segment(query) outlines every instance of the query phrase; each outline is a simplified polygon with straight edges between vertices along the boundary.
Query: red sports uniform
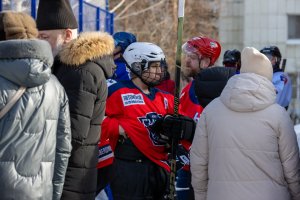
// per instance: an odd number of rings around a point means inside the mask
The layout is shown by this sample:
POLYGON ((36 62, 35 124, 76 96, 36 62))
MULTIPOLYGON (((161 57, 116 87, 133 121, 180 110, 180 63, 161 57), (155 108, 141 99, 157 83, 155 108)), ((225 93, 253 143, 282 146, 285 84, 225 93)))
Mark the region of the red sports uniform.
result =
MULTIPOLYGON (((196 122, 198 121, 203 110, 203 108, 198 102, 194 89, 195 85, 195 81, 192 81, 182 90, 180 98, 180 103, 179 110, 180 114, 190 117, 196 122)), ((180 143, 183 146, 185 150, 189 152, 191 144, 190 142, 185 140, 181 140, 180 143)), ((184 160, 186 161, 185 166, 184 164, 184 169, 189 170, 189 158, 185 158, 184 160)))
POLYGON ((119 136, 119 125, 121 125, 125 131, 127 135, 138 149, 141 152, 153 162, 169 171, 170 168, 167 162, 167 150, 164 144, 158 142, 156 134, 150 131, 147 127, 151 125, 159 118, 167 114, 172 114, 173 112, 174 99, 173 95, 164 92, 155 88, 150 88, 150 94, 145 94, 134 85, 132 81, 125 81, 117 82, 114 80, 108 80, 108 95, 106 107, 106 117, 102 124, 102 132, 101 141, 105 141, 109 140, 112 147, 114 149, 117 143, 119 136))
POLYGON ((202 106, 199 105, 194 89, 195 85, 195 83, 196 82, 192 81, 182 90, 180 98, 180 113, 193 119, 197 122, 200 117, 200 113, 201 114, 203 110, 202 106))

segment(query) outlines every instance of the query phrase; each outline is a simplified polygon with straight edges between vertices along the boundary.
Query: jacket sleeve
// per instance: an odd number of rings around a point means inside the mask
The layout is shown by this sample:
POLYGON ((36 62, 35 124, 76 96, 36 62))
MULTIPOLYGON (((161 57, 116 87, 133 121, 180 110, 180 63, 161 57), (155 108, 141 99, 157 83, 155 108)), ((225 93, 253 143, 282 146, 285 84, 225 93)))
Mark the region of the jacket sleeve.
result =
POLYGON ((293 125, 287 112, 285 111, 281 115, 282 117, 279 128, 278 147, 279 145, 279 154, 283 169, 285 179, 288 185, 288 188, 290 193, 293 200, 300 199, 300 169, 299 150, 298 148, 296 135, 294 130, 293 125))
POLYGON ((71 134, 69 109, 68 100, 66 95, 64 91, 62 100, 62 104, 60 108, 59 115, 57 130, 56 143, 56 148, 55 163, 54 167, 53 184, 53 200, 58 200, 61 198, 66 171, 68 163, 69 158, 71 153, 71 134))
POLYGON ((191 148, 190 155, 191 168, 192 178, 192 185, 194 189, 195 197, 195 199, 200 200, 206 200, 207 193, 208 175, 208 136, 206 126, 206 120, 205 111, 204 111, 201 116, 197 125, 196 129, 195 134, 191 148))
POLYGON ((112 89, 113 85, 109 85, 108 89, 110 94, 107 99, 106 106, 105 114, 106 118, 103 121, 101 129, 102 129, 101 141, 105 141, 105 140, 109 139, 111 145, 113 149, 114 149, 117 143, 119 136, 119 118, 121 118, 124 116, 123 109, 124 107, 122 102, 121 95, 118 91, 112 92, 110 92, 114 89, 112 89))
POLYGON ((288 106, 291 100, 292 96, 292 83, 290 77, 286 74, 282 72, 277 72, 273 74, 273 78, 272 80, 273 84, 275 87, 277 95, 276 100, 276 102, 280 105, 284 107, 288 106))

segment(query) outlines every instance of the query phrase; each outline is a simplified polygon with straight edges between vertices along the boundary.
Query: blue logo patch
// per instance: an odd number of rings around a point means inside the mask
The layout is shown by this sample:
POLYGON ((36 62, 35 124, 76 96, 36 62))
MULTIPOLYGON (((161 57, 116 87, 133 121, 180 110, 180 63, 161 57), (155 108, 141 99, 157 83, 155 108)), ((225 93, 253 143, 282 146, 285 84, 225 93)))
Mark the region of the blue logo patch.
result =
POLYGON ((149 130, 148 127, 154 124, 156 120, 162 117, 163 116, 154 112, 150 112, 152 113, 147 113, 146 116, 138 118, 141 123, 147 128, 149 135, 151 142, 152 140, 153 145, 158 146, 163 146, 166 144, 159 141, 159 135, 149 130))

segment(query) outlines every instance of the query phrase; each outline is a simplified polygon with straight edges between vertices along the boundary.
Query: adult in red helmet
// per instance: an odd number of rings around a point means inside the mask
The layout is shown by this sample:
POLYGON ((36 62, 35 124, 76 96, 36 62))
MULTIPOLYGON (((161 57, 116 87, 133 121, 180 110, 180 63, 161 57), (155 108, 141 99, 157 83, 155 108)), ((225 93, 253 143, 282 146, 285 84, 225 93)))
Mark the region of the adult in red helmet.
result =
MULTIPOLYGON (((218 58, 220 54, 221 50, 221 46, 217 41, 210 38, 201 36, 202 37, 195 37, 187 41, 182 47, 183 52, 185 56, 184 62, 185 64, 183 70, 184 76, 195 78, 202 70, 207 68, 213 66, 215 62, 218 58)), ((180 101, 180 111, 188 116, 192 117, 196 122, 199 117, 199 115, 202 111, 202 108, 199 107, 199 104, 195 95, 194 88, 194 81, 191 81, 182 91, 180 101), (191 108, 191 105, 193 105, 194 109, 191 108)))
MULTIPOLYGON (((184 61, 183 73, 186 77, 190 77, 194 79, 201 71, 210 67, 214 65, 214 64, 219 57, 221 51, 221 47, 219 43, 215 40, 204 36, 195 37, 187 41, 182 47, 183 52, 185 56, 184 61)), ((191 187, 191 177, 189 169, 189 162, 188 153, 191 145, 190 141, 184 140, 180 142, 178 153, 178 157, 183 167, 178 170, 177 184, 176 186, 178 199, 194 199, 193 194, 191 187)), ((203 109, 203 108, 199 103, 195 93, 195 81, 193 80, 182 90, 180 100, 180 113, 184 115, 193 118, 197 122, 203 109)))

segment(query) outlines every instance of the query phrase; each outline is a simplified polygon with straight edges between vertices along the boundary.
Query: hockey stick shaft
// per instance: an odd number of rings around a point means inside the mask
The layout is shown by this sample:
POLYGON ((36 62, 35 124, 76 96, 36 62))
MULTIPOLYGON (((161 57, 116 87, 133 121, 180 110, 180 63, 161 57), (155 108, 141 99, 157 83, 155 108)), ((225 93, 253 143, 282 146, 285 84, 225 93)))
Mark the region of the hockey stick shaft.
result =
MULTIPOLYGON (((178 3, 178 17, 177 38, 176 60, 175 84, 174 105, 174 114, 178 116, 179 102, 180 84, 181 64, 181 60, 182 48, 181 50, 182 42, 183 23, 184 15, 184 8, 185 0, 179 0, 178 3)), ((174 200, 175 188, 176 168, 176 155, 178 143, 178 140, 173 137, 171 143, 171 163, 170 169, 171 169, 170 173, 169 188, 169 192, 168 199, 173 200, 174 200)))

